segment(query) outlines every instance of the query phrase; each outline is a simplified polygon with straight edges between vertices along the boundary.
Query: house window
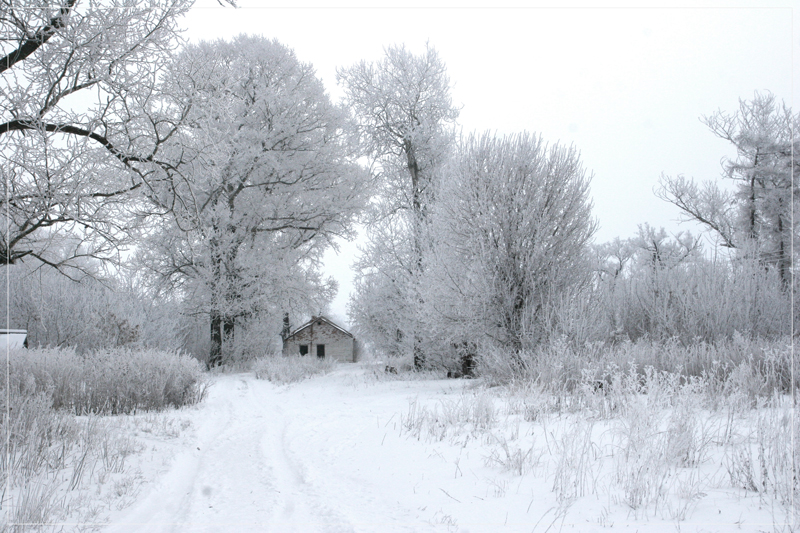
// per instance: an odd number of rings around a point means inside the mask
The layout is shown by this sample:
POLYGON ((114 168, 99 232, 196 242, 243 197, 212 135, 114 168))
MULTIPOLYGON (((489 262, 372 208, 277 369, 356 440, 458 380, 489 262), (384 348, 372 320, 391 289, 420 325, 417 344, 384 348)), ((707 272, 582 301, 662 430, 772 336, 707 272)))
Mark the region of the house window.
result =
POLYGON ((299 347, 300 355, 303 356, 307 355, 309 351, 309 346, 306 344, 300 344, 299 347))
POLYGON ((317 347, 317 357, 320 358, 324 358, 325 356, 325 345, 323 344, 318 344, 317 347))

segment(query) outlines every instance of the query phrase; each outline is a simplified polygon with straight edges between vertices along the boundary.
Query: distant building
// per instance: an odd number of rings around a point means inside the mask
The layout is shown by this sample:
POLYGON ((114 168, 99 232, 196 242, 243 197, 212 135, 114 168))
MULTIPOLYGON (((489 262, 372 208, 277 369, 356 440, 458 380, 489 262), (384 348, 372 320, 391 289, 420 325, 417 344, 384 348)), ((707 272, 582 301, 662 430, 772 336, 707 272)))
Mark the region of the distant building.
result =
POLYGON ((283 342, 283 355, 297 355, 327 358, 342 362, 354 362, 356 357, 354 336, 343 328, 337 325, 324 316, 313 317, 307 322, 286 336, 283 342))
POLYGON ((28 347, 27 336, 27 330, 19 329, 0 329, 0 352, 5 353, 6 349, 26 348, 28 347))

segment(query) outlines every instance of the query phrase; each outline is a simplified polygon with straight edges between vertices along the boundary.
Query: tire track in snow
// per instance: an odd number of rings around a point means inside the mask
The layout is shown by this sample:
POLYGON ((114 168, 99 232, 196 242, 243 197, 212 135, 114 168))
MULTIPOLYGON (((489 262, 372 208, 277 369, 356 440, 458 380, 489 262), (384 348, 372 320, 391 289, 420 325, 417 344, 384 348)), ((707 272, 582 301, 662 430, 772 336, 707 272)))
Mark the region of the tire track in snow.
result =
POLYGON ((325 503, 314 486, 308 483, 302 466, 294 460, 287 444, 287 437, 289 422, 279 399, 274 393, 262 397, 263 403, 276 416, 270 417, 272 429, 264 433, 261 445, 261 450, 264 457, 273 459, 270 463, 272 482, 278 497, 276 508, 280 511, 273 515, 271 522, 276 531, 307 532, 354 532, 353 527, 340 514, 325 503))
POLYGON ((330 508, 336 508, 335 517, 344 517, 353 530, 361 532, 405 532, 442 531, 441 527, 419 518, 428 502, 423 502, 420 507, 409 495, 415 490, 407 478, 409 471, 402 469, 394 473, 391 464, 397 457, 391 449, 382 447, 388 433, 380 428, 374 430, 375 417, 373 407, 383 416, 388 412, 391 416, 408 405, 406 395, 401 393, 399 406, 386 406, 379 399, 383 394, 370 398, 358 393, 353 394, 356 385, 364 384, 364 380, 358 366, 344 365, 332 373, 303 381, 281 390, 282 405, 286 406, 286 426, 283 448, 288 453, 287 464, 294 466, 304 479, 330 508), (380 474, 381 466, 388 467, 380 474))
POLYGON ((218 376, 203 406, 194 413, 194 424, 197 429, 197 437, 193 447, 179 452, 168 472, 157 481, 149 494, 144 496, 108 528, 109 532, 150 531, 164 533, 191 531, 214 532, 233 531, 353 531, 352 527, 332 509, 326 507, 303 478, 302 470, 292 462, 286 447, 287 422, 274 385, 246 376, 218 376))

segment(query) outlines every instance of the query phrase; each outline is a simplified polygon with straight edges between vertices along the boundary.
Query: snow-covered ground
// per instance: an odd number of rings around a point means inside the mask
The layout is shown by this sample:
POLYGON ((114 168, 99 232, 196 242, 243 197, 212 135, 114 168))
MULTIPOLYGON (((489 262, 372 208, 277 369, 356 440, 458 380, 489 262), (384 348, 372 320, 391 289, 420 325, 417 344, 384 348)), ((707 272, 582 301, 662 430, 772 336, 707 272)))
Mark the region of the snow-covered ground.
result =
POLYGON ((509 400, 477 390, 476 382, 457 380, 405 381, 401 379, 377 379, 369 367, 341 364, 334 373, 283 387, 254 378, 251 373, 214 376, 206 399, 198 406, 168 413, 164 427, 182 428, 172 439, 159 432, 136 430, 146 449, 128 460, 138 486, 131 504, 108 515, 107 532, 260 531, 333 532, 436 531, 593 531, 686 532, 771 531, 780 514, 769 502, 741 489, 731 489, 722 465, 710 456, 699 471, 707 480, 702 491, 688 489, 668 503, 633 510, 616 491, 603 492, 610 483, 613 449, 590 443, 581 448, 580 434, 599 440, 612 429, 605 423, 587 425, 556 414, 531 421, 502 406, 509 400), (472 398, 472 422, 457 428, 425 423, 425 413, 450 409, 450 420, 458 420, 458 408, 468 396, 472 398), (478 407, 495 419, 491 432, 476 426, 478 407), (592 455, 596 468, 567 464, 592 455), (605 464, 596 456, 610 455, 605 464), (556 451, 567 452, 559 460, 556 451))

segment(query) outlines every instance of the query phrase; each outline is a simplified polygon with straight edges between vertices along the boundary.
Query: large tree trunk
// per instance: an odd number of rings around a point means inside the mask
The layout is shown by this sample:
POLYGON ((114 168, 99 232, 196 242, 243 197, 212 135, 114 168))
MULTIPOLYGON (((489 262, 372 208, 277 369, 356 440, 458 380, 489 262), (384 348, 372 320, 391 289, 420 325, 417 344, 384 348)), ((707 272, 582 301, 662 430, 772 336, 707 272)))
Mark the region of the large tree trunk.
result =
POLYGON ((209 368, 221 365, 223 361, 223 346, 231 343, 234 339, 235 317, 229 316, 224 316, 218 311, 212 310, 210 321, 210 351, 208 363, 209 368))
MULTIPOLYGON (((220 307, 230 309, 231 303, 240 297, 236 289, 237 278, 234 266, 237 254, 237 250, 235 246, 223 251, 216 239, 212 238, 209 243, 211 248, 212 274, 211 290, 212 294, 212 309, 210 313, 210 342, 209 367, 216 366, 223 364, 225 349, 233 341, 235 329, 235 315, 221 312, 220 307), (227 283, 226 285, 221 284, 224 278, 227 283), (224 294, 217 294, 218 290, 224 294)), ((231 234, 235 232, 235 227, 228 225, 225 230, 231 234)), ((216 224, 212 227, 216 233, 220 229, 216 224)))
POLYGON ((213 310, 210 313, 210 351, 208 363, 209 368, 220 365, 222 361, 222 318, 219 311, 213 310))
MULTIPOLYGON (((423 270, 422 245, 422 227, 424 223, 424 204, 422 196, 423 190, 422 178, 413 145, 409 139, 403 143, 407 159, 407 166, 412 184, 413 250, 415 257, 416 279, 415 284, 419 282, 419 276, 423 270)), ((413 358, 415 370, 421 370, 425 365, 425 356, 421 336, 415 331, 413 343, 413 358)), ((423 299, 416 286, 414 289, 418 297, 416 299, 420 309, 424 303, 423 299)), ((417 311, 415 318, 414 329, 419 330, 421 319, 417 311)))
POLYGON ((234 335, 235 317, 231 316, 225 316, 223 319, 223 343, 230 345, 234 339, 234 335))

